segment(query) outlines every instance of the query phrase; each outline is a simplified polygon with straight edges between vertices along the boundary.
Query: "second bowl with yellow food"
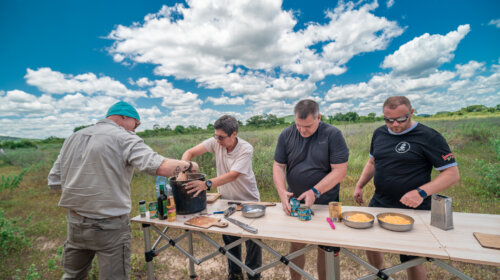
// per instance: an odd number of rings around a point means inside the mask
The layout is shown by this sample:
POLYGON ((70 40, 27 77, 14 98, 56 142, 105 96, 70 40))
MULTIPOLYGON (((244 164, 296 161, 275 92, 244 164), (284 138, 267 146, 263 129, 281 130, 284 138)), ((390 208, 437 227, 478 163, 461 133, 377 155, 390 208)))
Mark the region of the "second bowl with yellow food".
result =
POLYGON ((411 230, 413 228, 414 220, 413 218, 407 215, 396 213, 386 212, 388 213, 381 213, 377 215, 378 222, 381 227, 389 230, 402 232, 411 230))
POLYGON ((374 216, 371 214, 366 212, 356 211, 346 211, 348 212, 343 212, 341 215, 343 223, 347 226, 348 226, 352 228, 363 229, 372 227, 374 222, 374 216))

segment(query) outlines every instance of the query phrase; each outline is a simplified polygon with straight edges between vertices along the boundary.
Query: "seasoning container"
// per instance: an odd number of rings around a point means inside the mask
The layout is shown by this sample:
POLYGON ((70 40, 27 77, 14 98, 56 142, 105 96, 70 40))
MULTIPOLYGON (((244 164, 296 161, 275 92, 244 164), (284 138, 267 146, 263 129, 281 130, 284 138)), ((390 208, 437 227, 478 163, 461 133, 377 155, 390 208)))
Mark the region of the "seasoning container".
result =
POLYGON ((173 196, 168 196, 167 199, 167 220, 170 222, 176 221, 176 208, 175 201, 173 196))
POLYGON ((157 202, 150 202, 149 205, 150 218, 158 218, 158 206, 157 202))
POLYGON ((139 200, 140 216, 141 218, 145 218, 146 216, 146 207, 145 202, 146 204, 145 200, 141 200, 140 202, 139 200))
POLYGON ((298 208, 297 211, 299 219, 299 220, 303 221, 307 221, 311 220, 311 211, 310 207, 306 206, 302 206, 298 208))
POLYGON ((336 222, 340 222, 341 220, 341 203, 339 202, 331 201, 333 202, 329 202, 329 216, 332 221, 336 222))
POLYGON ((296 217, 298 217, 298 213, 297 211, 300 206, 300 202, 295 198, 291 198, 290 200, 291 210, 291 216, 296 217))

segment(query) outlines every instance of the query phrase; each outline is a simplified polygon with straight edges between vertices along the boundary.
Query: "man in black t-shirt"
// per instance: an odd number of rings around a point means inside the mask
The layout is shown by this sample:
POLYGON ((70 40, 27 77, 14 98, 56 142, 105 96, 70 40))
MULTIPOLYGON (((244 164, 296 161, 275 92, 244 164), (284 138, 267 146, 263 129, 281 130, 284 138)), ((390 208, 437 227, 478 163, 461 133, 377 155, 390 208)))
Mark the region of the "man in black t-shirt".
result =
MULTIPOLYGON (((349 151, 341 132, 338 128, 321 122, 321 117, 318 104, 312 100, 302 100, 295 105, 295 124, 284 129, 279 137, 274 156, 273 173, 273 180, 281 200, 284 212, 289 215, 291 210, 289 200, 292 196, 305 201, 306 207, 315 204, 327 204, 331 201, 339 201, 339 187, 346 174, 349 151), (288 182, 288 189, 285 187, 288 182)), ((319 248, 317 262, 318 273, 320 279, 326 279, 325 260, 325 255, 323 250, 319 248)), ((292 260, 293 263, 303 269, 306 259, 303 255, 292 260)), ((301 243, 291 243, 290 252, 296 251, 306 246, 301 243)), ((290 268, 291 279, 300 279, 301 275, 290 268)))
MULTIPOLYGON (((375 192, 369 204, 369 207, 403 208, 430 210, 431 203, 430 196, 442 191, 459 181, 459 173, 456 161, 448 145, 442 135, 433 129, 412 120, 414 110, 411 106, 410 102, 405 96, 393 96, 384 101, 383 110, 386 126, 379 127, 373 134, 370 149, 370 156, 356 185, 353 198, 359 203, 363 203, 363 187, 374 177, 375 192), (433 167, 441 173, 431 181, 431 172, 433 167)), ((426 273, 424 263, 420 265, 407 269, 409 279, 426 279, 426 273)), ((367 256, 370 263, 379 269, 383 268, 383 256, 381 252, 367 251, 367 256)), ((400 258, 402 262, 415 258, 411 256, 401 255, 400 258)))

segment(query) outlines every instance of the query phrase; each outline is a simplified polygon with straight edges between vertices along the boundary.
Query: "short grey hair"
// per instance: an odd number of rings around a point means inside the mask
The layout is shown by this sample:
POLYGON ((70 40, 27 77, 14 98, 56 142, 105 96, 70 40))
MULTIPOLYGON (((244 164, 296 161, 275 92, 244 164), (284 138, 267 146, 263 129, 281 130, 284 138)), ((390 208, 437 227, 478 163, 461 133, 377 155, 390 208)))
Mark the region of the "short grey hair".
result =
POLYGON ((309 115, 313 115, 314 118, 317 118, 319 113, 319 105, 314 100, 310 99, 305 99, 300 101, 295 105, 294 110, 294 114, 300 119, 306 119, 309 115))
POLYGON ((222 115, 214 124, 214 129, 220 129, 222 130, 229 136, 238 131, 238 122, 233 116, 227 115, 222 115))

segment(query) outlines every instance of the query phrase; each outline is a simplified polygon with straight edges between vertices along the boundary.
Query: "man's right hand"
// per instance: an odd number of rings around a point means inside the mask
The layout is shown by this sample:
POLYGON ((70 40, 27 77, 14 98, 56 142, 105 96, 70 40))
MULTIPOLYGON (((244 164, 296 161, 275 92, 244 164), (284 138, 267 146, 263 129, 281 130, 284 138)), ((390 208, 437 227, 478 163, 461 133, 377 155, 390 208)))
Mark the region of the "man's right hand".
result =
POLYGON ((286 215, 291 215, 291 207, 289 202, 291 197, 293 196, 293 194, 292 192, 284 191, 283 192, 279 194, 281 200, 283 211, 288 214, 286 215))
POLYGON ((363 196, 363 191, 361 187, 356 186, 354 192, 353 196, 355 201, 359 204, 363 204, 364 203, 363 196))

